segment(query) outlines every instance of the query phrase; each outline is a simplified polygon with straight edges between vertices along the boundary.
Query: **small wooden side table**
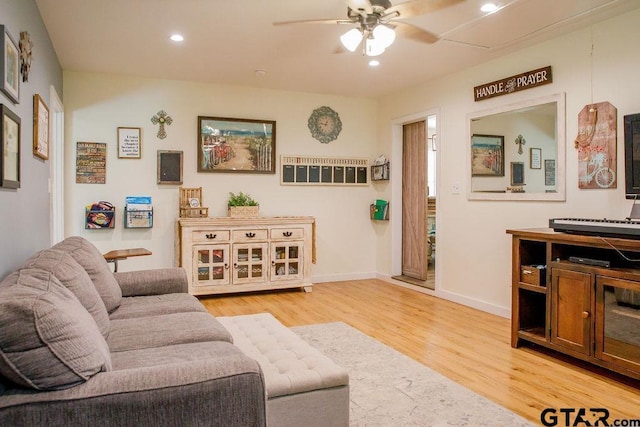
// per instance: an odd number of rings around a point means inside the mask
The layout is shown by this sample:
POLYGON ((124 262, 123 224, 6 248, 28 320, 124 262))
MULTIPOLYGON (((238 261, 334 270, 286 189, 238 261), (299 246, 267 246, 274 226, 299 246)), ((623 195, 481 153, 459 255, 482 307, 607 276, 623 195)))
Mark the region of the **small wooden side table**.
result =
POLYGON ((131 249, 123 249, 113 250, 108 252, 103 255, 106 261, 114 263, 114 272, 118 272, 118 260, 125 260, 130 257, 152 255, 152 252, 150 250, 143 248, 133 248, 131 249))

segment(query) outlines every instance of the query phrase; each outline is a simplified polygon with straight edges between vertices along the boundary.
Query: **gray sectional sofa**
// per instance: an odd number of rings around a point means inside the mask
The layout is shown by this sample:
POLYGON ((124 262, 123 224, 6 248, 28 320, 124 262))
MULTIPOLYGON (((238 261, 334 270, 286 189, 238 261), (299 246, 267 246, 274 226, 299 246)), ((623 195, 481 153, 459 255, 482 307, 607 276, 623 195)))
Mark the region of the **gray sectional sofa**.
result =
POLYGON ((113 273, 96 247, 82 237, 70 237, 55 246, 37 253, 0 282, 0 426, 74 425, 127 426, 265 426, 265 387, 262 372, 257 362, 242 353, 232 342, 231 334, 187 291, 186 273, 179 268, 113 273))

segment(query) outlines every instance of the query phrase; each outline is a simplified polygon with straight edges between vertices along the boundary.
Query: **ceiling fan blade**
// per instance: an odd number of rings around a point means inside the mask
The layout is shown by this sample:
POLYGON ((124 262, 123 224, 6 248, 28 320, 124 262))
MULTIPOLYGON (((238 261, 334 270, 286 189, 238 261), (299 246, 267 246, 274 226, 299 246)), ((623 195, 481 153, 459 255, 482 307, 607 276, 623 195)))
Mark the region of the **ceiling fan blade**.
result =
POLYGON ((371 14, 373 12, 373 8, 371 3, 370 0, 345 0, 345 2, 349 8, 356 12, 359 11, 363 11, 367 14, 371 14))
POLYGON ((406 2, 395 5, 385 10, 384 15, 385 16, 398 13, 400 18, 405 18, 422 15, 463 2, 465 0, 411 0, 406 2))
POLYGON ((341 19, 313 19, 309 20, 299 20, 285 21, 273 22, 272 25, 277 26, 295 24, 308 24, 306 23, 315 24, 353 24, 353 21, 349 20, 341 19))
POLYGON ((392 25, 396 27, 396 32, 399 36, 420 42, 430 44, 437 42, 439 39, 439 37, 433 33, 422 29, 414 25, 407 23, 394 20, 392 25))

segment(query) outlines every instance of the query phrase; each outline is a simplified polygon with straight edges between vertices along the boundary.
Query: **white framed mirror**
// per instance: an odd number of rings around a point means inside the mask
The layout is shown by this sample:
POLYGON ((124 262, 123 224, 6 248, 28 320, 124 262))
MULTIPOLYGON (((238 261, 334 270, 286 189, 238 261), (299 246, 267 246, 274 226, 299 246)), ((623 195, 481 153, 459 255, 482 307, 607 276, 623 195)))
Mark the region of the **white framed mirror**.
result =
POLYGON ((467 115, 468 155, 468 174, 467 196, 469 200, 538 200, 565 201, 565 160, 566 146, 565 123, 565 93, 551 95, 471 113, 467 115))

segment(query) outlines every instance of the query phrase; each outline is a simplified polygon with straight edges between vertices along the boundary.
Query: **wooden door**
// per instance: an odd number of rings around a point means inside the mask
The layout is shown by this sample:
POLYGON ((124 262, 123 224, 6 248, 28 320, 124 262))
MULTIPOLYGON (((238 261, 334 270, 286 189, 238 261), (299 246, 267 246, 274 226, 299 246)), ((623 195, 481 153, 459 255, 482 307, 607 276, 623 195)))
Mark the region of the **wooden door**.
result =
POLYGON ((552 273, 551 304, 551 328, 550 335, 552 343, 587 355, 591 354, 592 330, 592 322, 591 293, 592 281, 591 274, 558 268, 553 268, 552 273))
POLYGON ((403 126, 403 166, 402 189, 403 216, 402 227, 402 275, 426 281, 428 264, 427 251, 427 194, 426 121, 421 121, 403 126))

